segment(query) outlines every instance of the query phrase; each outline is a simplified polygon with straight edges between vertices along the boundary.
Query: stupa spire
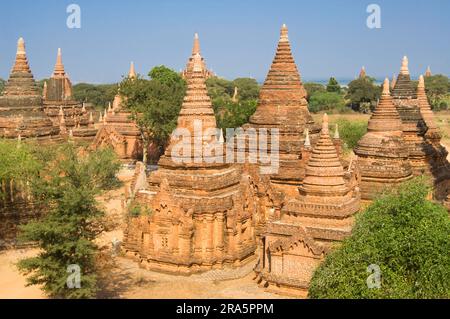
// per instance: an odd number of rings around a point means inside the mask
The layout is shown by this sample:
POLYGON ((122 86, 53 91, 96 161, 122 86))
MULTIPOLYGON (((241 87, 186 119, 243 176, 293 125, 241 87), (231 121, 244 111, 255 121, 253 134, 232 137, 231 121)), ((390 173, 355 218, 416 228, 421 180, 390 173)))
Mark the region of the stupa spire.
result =
POLYGON ((400 69, 400 74, 407 75, 411 74, 409 72, 409 61, 407 56, 404 56, 402 62, 401 71, 400 69))
POLYGON ((129 72, 128 75, 129 78, 132 79, 136 78, 135 66, 133 61, 131 61, 130 66, 129 72))
POLYGON ((425 77, 429 77, 433 75, 432 74, 430 66, 428 66, 425 74, 425 77))
POLYGON ((438 128, 435 123, 434 119, 434 115, 433 113, 426 94, 424 76, 420 74, 419 81, 417 91, 417 96, 419 103, 420 111, 425 122, 428 128, 427 134, 433 133, 434 134, 440 134, 438 128))
POLYGON ((58 48, 57 55, 56 63, 54 68, 53 77, 64 77, 65 75, 65 71, 64 66, 62 62, 62 53, 61 48, 58 48))
POLYGON ((382 94, 380 100, 373 113, 369 121, 368 128, 368 132, 373 132, 402 131, 402 125, 399 114, 393 102, 392 97, 390 93, 390 87, 389 80, 390 79, 386 78, 383 85, 382 94))
POLYGON ((359 78, 364 78, 366 77, 366 73, 365 66, 362 66, 361 70, 360 71, 359 78))
POLYGON ((194 40, 192 52, 192 55, 199 54, 200 54, 200 45, 198 33, 195 33, 194 36, 194 40))
POLYGON ((288 34, 288 29, 286 25, 287 24, 283 24, 280 31, 280 41, 289 41, 288 34))
POLYGON ((22 72, 31 73, 26 53, 25 41, 21 36, 18 40, 17 45, 17 49, 15 63, 11 72, 11 73, 15 73, 22 72))

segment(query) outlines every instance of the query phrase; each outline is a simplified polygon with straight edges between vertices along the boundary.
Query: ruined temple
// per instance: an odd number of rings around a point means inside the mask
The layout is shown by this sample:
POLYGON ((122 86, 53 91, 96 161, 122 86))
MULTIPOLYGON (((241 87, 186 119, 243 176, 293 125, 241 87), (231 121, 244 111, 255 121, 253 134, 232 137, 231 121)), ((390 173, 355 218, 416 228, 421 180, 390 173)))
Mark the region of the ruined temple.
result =
POLYGON ((44 83, 43 96, 44 111, 48 115, 55 125, 60 127, 60 131, 62 135, 69 135, 69 132, 75 140, 83 140, 92 141, 98 131, 94 127, 92 112, 88 112, 84 104, 77 101, 73 98, 72 89, 72 84, 68 75, 65 70, 62 60, 62 53, 60 47, 57 53, 57 57, 54 70, 49 80, 44 83))
POLYGON ((2 96, 0 96, 0 137, 9 138, 33 139, 41 143, 52 143, 61 141, 59 127, 53 123, 43 110, 43 103, 41 94, 29 66, 25 49, 25 43, 22 37, 18 41, 15 62, 6 85, 2 96))
MULTIPOLYGON (((249 123, 243 127, 247 132, 256 131, 256 133, 248 137, 249 142, 264 130, 268 129, 268 148, 271 149, 272 137, 272 129, 278 132, 276 136, 279 140, 279 151, 275 151, 279 157, 279 168, 274 172, 270 172, 270 184, 274 190, 275 205, 280 208, 285 197, 291 197, 296 196, 298 186, 300 186, 305 173, 305 161, 301 158, 303 145, 305 140, 304 133, 307 129, 312 145, 314 145, 321 128, 315 124, 308 110, 307 94, 302 82, 301 77, 291 52, 291 48, 286 25, 282 25, 280 36, 274 59, 260 92, 257 108, 255 112, 250 118, 249 123)), ((264 167, 266 163, 258 161, 259 168, 264 167)), ((238 138, 248 138, 244 136, 238 138)))
MULTIPOLYGON (((200 45, 199 37, 197 33, 195 33, 194 37, 194 41, 192 50, 192 54, 188 61, 188 62, 185 69, 181 72, 181 76, 185 79, 187 79, 188 78, 190 73, 192 72, 194 64, 194 60, 197 55, 201 56, 200 45)), ((207 69, 206 64, 203 57, 201 57, 201 62, 205 78, 207 79, 211 77, 214 77, 215 75, 212 71, 207 69)))
POLYGON ((368 131, 359 141, 357 146, 354 151, 358 158, 357 160, 361 176, 361 198, 365 200, 372 200, 378 194, 390 186, 397 185, 413 177, 412 172, 411 165, 408 159, 408 148, 405 142, 402 130, 402 122, 393 101, 389 88, 389 80, 385 79, 383 86, 383 91, 380 100, 371 117, 368 124, 368 131))
POLYGON ((325 254, 331 247, 331 243, 342 240, 350 235, 354 220, 354 214, 360 209, 360 197, 358 185, 358 174, 355 162, 345 171, 334 142, 329 134, 328 119, 325 113, 323 120, 323 124, 319 139, 313 149, 306 144, 304 152, 309 153, 304 177, 302 185, 298 188, 299 196, 287 202, 277 220, 269 221, 267 228, 261 238, 259 248, 260 259, 255 269, 259 284, 271 291, 279 292, 306 297, 310 279, 315 269, 322 260, 325 254))
POLYGON ((142 178, 136 178, 135 188, 135 202, 141 209, 137 216, 130 216, 125 237, 125 249, 128 254, 138 259, 145 268, 184 274, 220 267, 226 264, 236 266, 252 257, 256 248, 253 220, 255 201, 245 194, 251 191, 249 178, 237 165, 224 163, 223 152, 224 146, 220 136, 210 98, 207 94, 204 60, 198 52, 193 56, 191 72, 187 74, 187 91, 178 117, 177 128, 173 133, 168 147, 158 163, 158 170, 151 174, 148 182, 142 182, 147 178, 141 169, 142 178))
MULTIPOLYGON (((142 159, 143 153, 143 144, 141 132, 135 122, 131 117, 132 113, 123 107, 123 98, 120 93, 120 86, 114 99, 112 107, 110 103, 103 116, 102 114, 98 131, 91 148, 100 148, 106 146, 112 147, 119 158, 123 161, 136 161, 142 159)), ((132 61, 130 67, 128 77, 131 79, 136 79, 136 74, 134 64, 132 61)))

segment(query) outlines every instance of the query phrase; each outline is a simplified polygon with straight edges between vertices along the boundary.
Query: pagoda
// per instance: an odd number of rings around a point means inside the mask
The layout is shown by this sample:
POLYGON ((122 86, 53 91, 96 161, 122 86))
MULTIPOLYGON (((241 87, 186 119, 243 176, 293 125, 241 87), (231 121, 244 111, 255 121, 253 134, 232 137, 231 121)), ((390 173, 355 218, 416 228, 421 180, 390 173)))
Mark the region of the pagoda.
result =
POLYGON ((361 79, 366 78, 367 74, 366 73, 365 67, 363 65, 362 67, 359 74, 359 78, 361 79))
POLYGON ((255 206, 252 198, 245 202, 245 195, 248 189, 248 178, 236 164, 223 163, 223 144, 221 140, 210 98, 207 94, 205 68, 201 55, 197 52, 192 61, 192 71, 187 76, 187 91, 179 114, 177 127, 164 154, 159 160, 158 169, 148 177, 153 188, 141 190, 134 199, 151 213, 135 217, 130 220, 125 237, 125 248, 128 254, 139 259, 144 267, 156 270, 186 274, 221 267, 226 264, 238 266, 253 256, 256 248, 253 226, 253 212, 249 207, 255 206), (183 136, 174 135, 182 132, 183 136), (210 152, 206 152, 210 148, 214 149, 210 152))
POLYGON ((43 98, 44 110, 51 119, 55 125, 59 126, 62 134, 68 134, 71 130, 74 139, 92 141, 96 135, 97 131, 92 124, 93 119, 87 110, 84 104, 77 101, 73 98, 72 89, 72 84, 68 75, 65 70, 62 60, 62 53, 60 48, 58 48, 56 63, 51 78, 44 83, 43 98))
POLYGON ((2 96, 0 96, 0 137, 7 138, 36 139, 38 142, 49 143, 62 140, 59 135, 60 130, 43 111, 43 103, 40 91, 37 86, 29 66, 25 49, 25 43, 23 38, 19 38, 17 46, 17 51, 14 65, 9 78, 7 82, 2 96))
MULTIPOLYGON (((110 104, 104 115, 101 115, 102 119, 96 136, 91 147, 95 149, 107 146, 112 147, 119 159, 125 162, 136 161, 142 159, 143 153, 143 142, 140 130, 132 118, 132 113, 123 107, 124 102, 120 92, 120 86, 113 101, 113 105, 110 104)), ((136 74, 134 64, 135 63, 131 62, 128 78, 132 80, 136 80, 136 74)))
MULTIPOLYGON (((242 127, 246 130, 257 130, 267 129, 269 133, 273 130, 278 131, 279 145, 279 167, 277 171, 270 174, 270 182, 274 189, 278 209, 286 196, 295 196, 304 176, 306 161, 301 158, 303 145, 305 141, 304 133, 307 129, 312 145, 314 145, 321 128, 315 124, 308 110, 307 93, 303 85, 299 71, 292 55, 287 26, 283 25, 281 29, 280 36, 274 59, 260 92, 257 108, 255 112, 250 118, 249 123, 242 127)), ((268 149, 271 149, 272 138, 268 137, 268 149)), ((262 167, 267 164, 259 162, 258 166, 262 167)))
POLYGON ((303 185, 299 187, 299 197, 288 202, 283 209, 279 220, 270 221, 259 246, 261 258, 255 269, 259 284, 271 291, 280 292, 306 297, 310 279, 314 271, 326 252, 330 250, 333 242, 340 241, 349 236, 353 225, 353 215, 360 209, 360 201, 356 163, 350 166, 349 170, 344 170, 334 142, 329 134, 328 119, 325 113, 319 139, 312 150, 306 145, 306 152, 310 153, 308 157, 303 185))
MULTIPOLYGON (((197 33, 195 33, 194 36, 194 40, 191 57, 189 59, 185 69, 181 72, 181 76, 186 80, 189 75, 189 73, 191 73, 193 69, 194 61, 194 59, 196 55, 200 55, 201 57, 200 44, 199 37, 197 33)), ((215 75, 211 70, 206 69, 206 64, 203 57, 201 58, 201 63, 202 65, 204 74, 206 79, 211 78, 209 77, 214 77, 215 75)))
POLYGON ((392 91, 392 95, 394 104, 397 108, 402 122, 403 137, 408 149, 409 157, 414 176, 421 176, 423 175, 432 176, 432 171, 431 162, 433 154, 433 150, 427 142, 425 136, 427 130, 427 126, 422 116, 419 105, 419 101, 417 97, 417 91, 410 77, 408 65, 408 59, 405 55, 403 59, 401 69, 397 79, 396 84, 392 91))
POLYGON ((427 144, 427 149, 431 155, 428 157, 430 158, 429 163, 431 171, 431 175, 433 179, 433 183, 435 187, 435 198, 439 200, 445 200, 447 195, 450 195, 450 165, 447 159, 448 153, 446 149, 441 143, 442 136, 439 129, 435 123, 434 114, 428 101, 425 89, 425 85, 424 76, 420 75, 417 91, 417 97, 421 115, 426 125, 427 129, 425 136, 427 144))
POLYGON ((360 189, 361 187, 361 198, 365 200, 372 200, 387 187, 397 185, 413 177, 412 176, 411 164, 408 159, 408 149, 405 143, 402 130, 402 123, 398 112, 393 103, 389 88, 389 79, 384 80, 382 95, 379 102, 368 123, 368 131, 359 141, 357 146, 354 151, 358 158, 357 160, 361 176, 360 189))

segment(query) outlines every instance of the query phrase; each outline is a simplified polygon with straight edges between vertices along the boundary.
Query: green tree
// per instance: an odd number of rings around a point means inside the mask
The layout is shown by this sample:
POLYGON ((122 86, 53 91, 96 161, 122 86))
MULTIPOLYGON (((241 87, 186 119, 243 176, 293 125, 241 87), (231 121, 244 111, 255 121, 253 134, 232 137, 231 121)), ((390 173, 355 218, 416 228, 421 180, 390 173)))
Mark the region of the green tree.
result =
POLYGON ((373 109, 381 95, 381 87, 376 85, 374 79, 369 77, 365 77, 363 78, 359 78, 350 82, 348 86, 348 90, 346 98, 349 99, 349 103, 352 109, 356 111, 368 113, 368 108, 373 109))
POLYGON ((73 86, 73 96, 77 101, 82 102, 92 103, 97 109, 102 109, 106 108, 111 101, 113 101, 114 97, 117 93, 118 85, 116 84, 105 84, 97 85, 85 83, 80 83, 73 86))
POLYGON ((448 213, 444 207, 426 199, 430 191, 425 179, 415 179, 382 196, 373 203, 358 217, 351 236, 327 256, 324 262, 316 271, 312 279, 309 294, 311 298, 446 298, 450 298, 450 219, 448 213), (379 288, 368 289, 368 265, 378 265, 381 271, 381 280, 379 288))
POLYGON ((220 113, 216 115, 218 127, 223 129, 230 128, 237 128, 248 122, 251 115, 255 112, 257 104, 257 100, 243 100, 245 101, 232 102, 230 101, 225 103, 220 113))
POLYGON ((312 96, 316 93, 322 93, 326 92, 326 87, 323 85, 319 83, 308 82, 303 84, 307 92, 307 97, 308 101, 310 100, 311 96, 312 96))
POLYGON ((54 161, 48 164, 44 170, 40 172, 41 176, 33 185, 35 199, 50 209, 43 219, 31 222, 20 227, 22 232, 20 236, 20 240, 36 242, 41 250, 37 256, 21 260, 18 264, 19 270, 27 276, 27 285, 41 285, 44 292, 49 296, 55 298, 90 298, 95 297, 98 290, 96 258, 98 250, 94 240, 103 230, 101 220, 103 213, 99 208, 95 198, 106 185, 110 185, 111 179, 119 169, 120 165, 112 151, 108 149, 94 152, 87 155, 80 155, 73 145, 66 145, 58 151, 54 161), (80 287, 75 289, 67 284, 69 274, 67 269, 71 265, 77 265, 80 270, 80 287))
POLYGON ((357 145, 357 143, 363 136, 367 131, 367 127, 368 125, 367 121, 357 121, 353 120, 351 121, 345 118, 339 118, 332 124, 338 124, 339 132, 340 137, 344 143, 344 147, 345 151, 352 151, 357 145))
POLYGON ((311 112, 329 111, 344 112, 349 110, 345 105, 345 101, 341 94, 333 92, 316 92, 310 97, 309 104, 309 108, 311 112))
POLYGON ((144 143, 144 162, 147 162, 148 156, 147 151, 149 146, 153 141, 159 148, 161 154, 168 141, 169 136, 176 127, 178 117, 186 90, 186 83, 177 72, 162 66, 157 66, 149 72, 150 80, 139 77, 135 79, 126 78, 120 85, 120 92, 126 99, 125 107, 129 109, 140 130, 144 143))
MULTIPOLYGON (((258 99, 260 87, 256 80, 252 78, 238 78, 232 81, 232 86, 238 88, 238 98, 245 101, 258 99)), ((231 97, 234 93, 234 89, 233 87, 233 92, 231 92, 231 97)))
POLYGON ((6 81, 4 79, 0 78, 0 95, 1 95, 3 91, 6 84, 6 81))
POLYGON ((326 88, 327 92, 339 93, 341 92, 341 88, 337 80, 333 77, 332 76, 329 80, 329 81, 326 88))
POLYGON ((450 81, 448 77, 444 75, 434 75, 429 77, 425 77, 425 83, 427 96, 431 105, 433 109, 438 110, 442 109, 446 109, 450 106, 445 103, 446 99, 450 92, 450 81))

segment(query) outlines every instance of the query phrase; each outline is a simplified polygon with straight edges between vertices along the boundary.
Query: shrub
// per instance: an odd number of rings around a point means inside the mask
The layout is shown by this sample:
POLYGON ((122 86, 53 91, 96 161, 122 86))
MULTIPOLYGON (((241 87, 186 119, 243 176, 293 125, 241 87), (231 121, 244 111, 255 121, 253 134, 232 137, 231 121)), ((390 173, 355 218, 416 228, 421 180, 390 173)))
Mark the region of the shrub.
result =
POLYGON ((310 298, 450 298, 450 218, 445 208, 426 199, 430 190, 427 185, 427 181, 422 178, 416 178, 381 196, 358 217, 352 235, 344 241, 342 245, 328 255, 323 263, 316 271, 312 279, 309 294, 310 298), (368 266, 373 264, 378 265, 381 271, 381 287, 368 289, 368 266))

